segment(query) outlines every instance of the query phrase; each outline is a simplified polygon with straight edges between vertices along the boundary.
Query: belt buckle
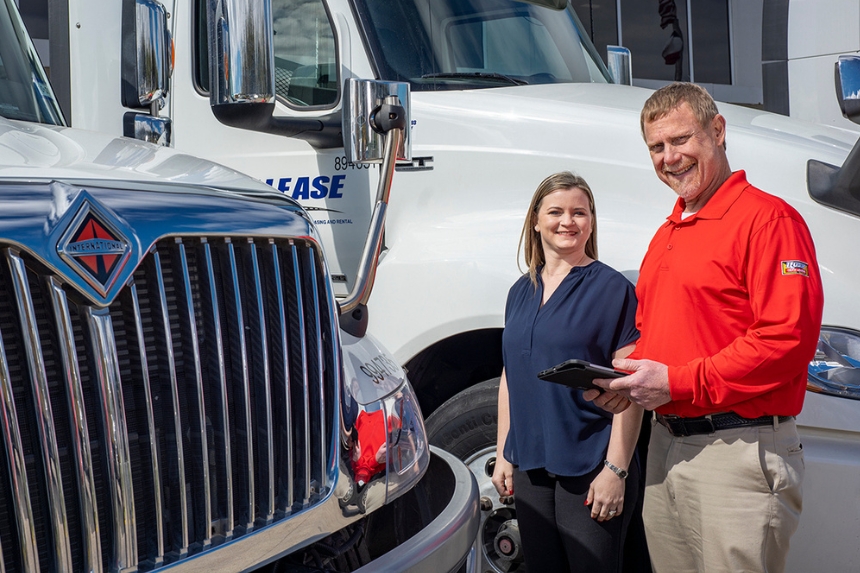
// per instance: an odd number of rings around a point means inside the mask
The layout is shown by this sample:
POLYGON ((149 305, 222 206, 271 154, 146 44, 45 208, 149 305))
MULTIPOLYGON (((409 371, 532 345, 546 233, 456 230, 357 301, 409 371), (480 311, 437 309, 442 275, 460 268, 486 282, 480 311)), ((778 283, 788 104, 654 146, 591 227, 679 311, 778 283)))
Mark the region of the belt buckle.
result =
POLYGON ((662 416, 666 423, 665 425, 673 437, 687 437, 693 435, 706 433, 710 435, 716 433, 717 429, 715 425, 711 414, 704 416, 700 419, 695 420, 698 422, 706 420, 710 427, 707 432, 695 431, 698 430, 687 426, 687 419, 677 415, 670 414, 662 416))
POLYGON ((672 414, 661 415, 665 423, 663 424, 673 437, 683 437, 689 435, 686 430, 683 420, 680 416, 672 414))

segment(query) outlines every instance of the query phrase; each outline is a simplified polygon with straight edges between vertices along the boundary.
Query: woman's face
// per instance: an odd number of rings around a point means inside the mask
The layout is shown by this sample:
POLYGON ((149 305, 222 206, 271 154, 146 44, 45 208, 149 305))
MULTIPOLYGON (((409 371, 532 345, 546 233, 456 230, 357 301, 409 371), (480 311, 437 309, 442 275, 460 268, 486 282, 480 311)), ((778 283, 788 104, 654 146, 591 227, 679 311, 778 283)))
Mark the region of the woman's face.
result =
POLYGON ((592 232, 593 218, 587 194, 582 189, 574 188, 555 190, 544 197, 538 206, 536 221, 534 228, 540 235, 543 248, 546 257, 553 253, 560 257, 573 256, 581 257, 584 252, 585 246, 592 232))

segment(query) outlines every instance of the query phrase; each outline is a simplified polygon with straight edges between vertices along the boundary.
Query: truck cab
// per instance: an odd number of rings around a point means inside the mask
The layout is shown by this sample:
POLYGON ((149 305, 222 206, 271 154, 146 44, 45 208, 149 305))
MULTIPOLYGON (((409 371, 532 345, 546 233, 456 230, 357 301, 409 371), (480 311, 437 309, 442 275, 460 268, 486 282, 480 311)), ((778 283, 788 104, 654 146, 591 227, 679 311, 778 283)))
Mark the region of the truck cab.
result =
MULTIPOLYGON (((136 30, 123 26, 123 3, 104 0, 64 0, 67 37, 51 37, 52 68, 68 62, 71 124, 115 134, 137 135, 124 123, 128 113, 170 123, 171 147, 235 168, 301 204, 313 219, 329 263, 335 296, 346 296, 360 277, 363 237, 372 220, 381 167, 355 162, 344 134, 351 119, 347 86, 355 79, 406 83, 410 89, 409 155, 398 160, 373 292, 368 303, 369 331, 406 368, 428 422, 429 439, 465 460, 476 476, 482 493, 481 560, 487 571, 525 570, 516 550, 515 507, 499 501, 489 481, 495 453, 495 390, 502 367, 501 340, 506 293, 519 276, 517 241, 533 188, 550 173, 571 169, 586 179, 594 191, 601 230, 600 259, 635 281, 650 237, 671 210, 675 197, 656 177, 639 131, 639 111, 651 91, 614 83, 568 2, 543 0, 407 1, 362 0, 163 2, 164 20, 176 49, 169 91, 159 109, 123 98, 124 64, 137 44, 136 30), (252 62, 275 90, 230 92, 229 102, 219 86, 239 61, 252 62)), ((790 572, 814 570, 822 563, 849 570, 860 557, 849 516, 860 514, 860 503, 851 488, 860 475, 860 407, 857 374, 860 309, 856 304, 860 266, 849 245, 860 233, 860 212, 849 200, 821 200, 832 192, 843 199, 858 191, 851 181, 833 192, 836 173, 853 174, 852 152, 858 133, 798 121, 752 109, 719 104, 728 122, 728 154, 733 168, 746 170, 749 182, 786 200, 804 216, 814 237, 826 292, 820 353, 810 365, 809 390, 799 422, 807 459, 804 512, 788 558, 790 572), (811 184, 810 172, 820 173, 819 185, 811 184)), ((134 7, 148 3, 143 0, 123 0, 134 7)))
POLYGON ((472 476, 459 460, 429 446, 418 401, 404 371, 372 336, 340 325, 340 314, 320 237, 307 213, 293 200, 235 170, 152 143, 68 127, 12 1, 0 0, 0 197, 0 422, 0 571, 300 571, 328 569, 363 571, 469 570, 478 521, 477 490, 472 476))

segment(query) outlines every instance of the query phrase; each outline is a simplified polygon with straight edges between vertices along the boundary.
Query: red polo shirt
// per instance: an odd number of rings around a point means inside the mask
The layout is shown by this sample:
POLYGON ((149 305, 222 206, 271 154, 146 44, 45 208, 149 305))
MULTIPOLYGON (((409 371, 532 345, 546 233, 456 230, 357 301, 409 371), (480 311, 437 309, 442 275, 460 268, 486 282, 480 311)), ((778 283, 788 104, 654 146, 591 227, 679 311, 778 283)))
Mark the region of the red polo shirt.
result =
POLYGON ((693 417, 730 410, 749 418, 765 415, 797 415, 801 410, 805 394, 808 363, 815 353, 821 324, 823 293, 813 242, 806 224, 796 210, 782 200, 749 185, 742 170, 732 174, 700 211, 681 220, 684 202, 679 198, 674 210, 654 236, 642 264, 636 292, 639 300, 636 324, 642 335, 631 358, 648 358, 668 365, 672 401, 658 409, 659 413, 693 417))

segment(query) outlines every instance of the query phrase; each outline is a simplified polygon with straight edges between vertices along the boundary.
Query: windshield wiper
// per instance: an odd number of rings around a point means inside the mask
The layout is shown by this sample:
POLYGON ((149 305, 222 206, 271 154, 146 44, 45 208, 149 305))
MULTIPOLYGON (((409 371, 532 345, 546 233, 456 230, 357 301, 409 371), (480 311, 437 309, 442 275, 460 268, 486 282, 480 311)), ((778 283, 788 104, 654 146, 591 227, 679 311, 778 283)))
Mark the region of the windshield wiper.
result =
POLYGON ((446 72, 442 73, 435 73, 425 74, 420 77, 423 79, 483 79, 500 81, 515 85, 528 85, 527 81, 498 73, 476 72, 446 72))

